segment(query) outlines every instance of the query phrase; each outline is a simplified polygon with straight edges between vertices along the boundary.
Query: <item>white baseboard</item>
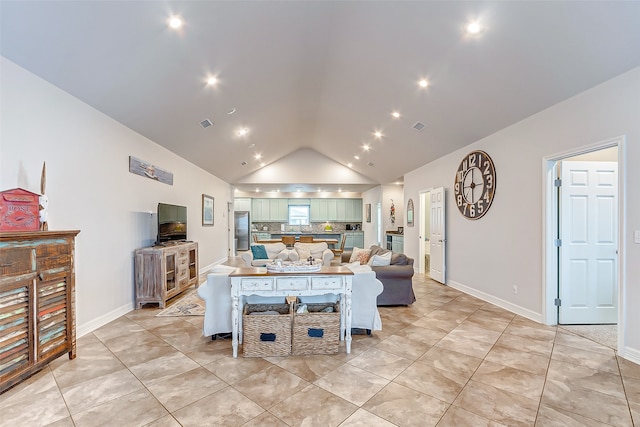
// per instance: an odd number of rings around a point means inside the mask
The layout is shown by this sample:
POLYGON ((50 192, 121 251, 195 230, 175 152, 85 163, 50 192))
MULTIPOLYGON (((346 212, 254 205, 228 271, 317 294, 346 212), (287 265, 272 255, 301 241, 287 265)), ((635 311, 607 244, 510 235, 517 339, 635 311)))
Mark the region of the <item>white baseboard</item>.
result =
MULTIPOLYGON (((126 314, 135 309, 135 302, 133 301, 130 303, 122 306, 84 324, 77 327, 76 332, 76 337, 79 338, 85 335, 126 314)), ((229 259, 225 257, 225 258, 214 262, 200 269, 199 273, 200 275, 205 274, 214 267, 227 261, 229 259)))
POLYGON ((205 266, 200 268, 199 273, 199 275, 207 274, 209 271, 215 267, 228 261, 228 256, 224 258, 216 261, 205 266))
POLYGON ((640 350, 628 347, 624 347, 623 352, 618 355, 623 358, 632 362, 640 365, 640 350))
POLYGON ((456 282, 454 281, 447 281, 447 285, 453 288, 475 297, 522 316, 539 323, 544 323, 542 314, 534 312, 530 310, 514 304, 478 290, 456 282))
POLYGON ((134 304, 135 303, 131 302, 120 307, 108 313, 77 327, 76 332, 76 337, 79 338, 85 335, 126 314, 134 309, 134 304))

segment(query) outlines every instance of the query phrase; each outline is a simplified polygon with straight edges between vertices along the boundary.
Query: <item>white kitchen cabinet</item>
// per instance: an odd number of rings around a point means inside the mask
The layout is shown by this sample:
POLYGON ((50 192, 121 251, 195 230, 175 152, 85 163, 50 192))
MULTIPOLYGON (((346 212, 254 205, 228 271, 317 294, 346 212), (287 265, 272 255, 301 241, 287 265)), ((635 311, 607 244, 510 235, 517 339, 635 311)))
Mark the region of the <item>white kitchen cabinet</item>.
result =
POLYGON ((270 213, 269 217, 270 221, 277 222, 288 222, 288 199, 269 199, 270 213))
POLYGON ((265 199, 253 198, 251 205, 251 222, 266 222, 270 221, 270 199, 265 199))
POLYGON ((251 205, 251 198, 235 198, 234 201, 234 211, 251 211, 252 206, 251 205))

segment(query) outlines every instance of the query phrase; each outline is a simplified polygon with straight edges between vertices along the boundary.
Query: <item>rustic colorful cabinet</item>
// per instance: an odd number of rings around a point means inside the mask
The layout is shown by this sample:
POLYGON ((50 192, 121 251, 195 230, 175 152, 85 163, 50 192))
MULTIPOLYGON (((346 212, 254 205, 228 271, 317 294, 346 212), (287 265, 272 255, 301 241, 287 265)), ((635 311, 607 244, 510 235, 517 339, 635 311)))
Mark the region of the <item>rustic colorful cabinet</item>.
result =
POLYGON ((30 376, 64 353, 68 353, 71 360, 76 357, 75 289, 74 245, 78 231, 65 231, 4 232, 0 236, 0 393, 30 376))

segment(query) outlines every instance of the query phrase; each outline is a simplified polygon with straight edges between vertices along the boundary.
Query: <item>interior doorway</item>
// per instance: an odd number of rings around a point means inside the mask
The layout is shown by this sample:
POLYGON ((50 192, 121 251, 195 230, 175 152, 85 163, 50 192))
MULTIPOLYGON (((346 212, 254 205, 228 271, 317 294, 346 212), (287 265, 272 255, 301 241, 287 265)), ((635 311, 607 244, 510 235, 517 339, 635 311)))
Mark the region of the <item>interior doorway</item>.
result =
POLYGON ((430 215, 431 211, 430 206, 430 191, 420 193, 419 205, 421 214, 419 221, 419 262, 418 264, 420 272, 430 277, 430 242, 429 238, 430 234, 430 222, 431 220, 430 215))
POLYGON ((545 159, 546 182, 545 187, 545 297, 544 319, 546 324, 557 324, 579 334, 581 329, 591 332, 598 330, 602 333, 617 335, 614 339, 616 349, 621 348, 623 333, 622 314, 624 305, 624 295, 620 281, 621 261, 617 256, 622 234, 620 214, 622 205, 623 183, 620 179, 624 138, 622 137, 545 159))

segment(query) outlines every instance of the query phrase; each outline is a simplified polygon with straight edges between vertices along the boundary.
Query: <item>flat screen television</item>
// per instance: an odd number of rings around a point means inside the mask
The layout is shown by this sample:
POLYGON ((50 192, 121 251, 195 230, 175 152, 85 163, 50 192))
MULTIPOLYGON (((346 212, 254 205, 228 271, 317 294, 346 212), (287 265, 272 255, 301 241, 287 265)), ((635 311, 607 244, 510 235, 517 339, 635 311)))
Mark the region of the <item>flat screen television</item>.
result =
POLYGON ((187 240, 187 208, 184 206, 173 205, 171 204, 159 203, 157 211, 158 227, 158 232, 157 243, 163 243, 171 241, 187 240))

